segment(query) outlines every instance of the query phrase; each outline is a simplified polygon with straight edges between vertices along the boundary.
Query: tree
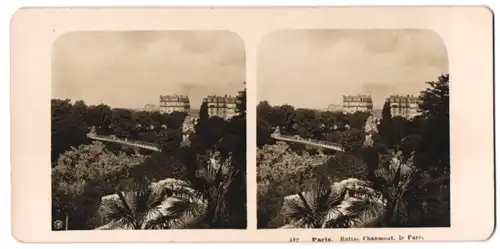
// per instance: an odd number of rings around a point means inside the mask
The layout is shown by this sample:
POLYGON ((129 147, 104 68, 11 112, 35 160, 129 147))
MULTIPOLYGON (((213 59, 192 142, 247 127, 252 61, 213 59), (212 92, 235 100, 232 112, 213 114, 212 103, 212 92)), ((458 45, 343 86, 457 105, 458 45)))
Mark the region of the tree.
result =
POLYGON ((51 157, 53 166, 57 162, 59 155, 67 150, 72 146, 75 146, 89 142, 86 136, 88 129, 85 124, 84 118, 81 115, 84 110, 80 102, 78 108, 74 108, 69 99, 64 100, 52 99, 51 102, 51 157))
POLYGON ((354 113, 345 115, 345 119, 347 123, 350 127, 352 129, 358 129, 360 130, 364 129, 365 124, 370 114, 366 112, 356 112, 354 113))
POLYGON ((317 113, 317 118, 322 125, 322 132, 328 133, 329 132, 333 132, 337 130, 339 126, 344 126, 345 122, 345 115, 341 112, 337 112, 323 111, 317 113))
POLYGON ((409 130, 410 126, 408 120, 402 117, 398 116, 391 118, 390 126, 390 130, 391 129, 389 134, 387 134, 387 139, 389 140, 389 144, 393 146, 396 146, 400 144, 401 140, 410 134, 409 130))
POLYGON ((127 155, 124 153, 115 154, 107 150, 103 144, 98 141, 88 145, 81 145, 66 152, 59 157, 57 164, 52 170, 52 184, 53 204, 54 212, 59 215, 53 216, 53 218, 63 215, 69 216, 69 229, 84 229, 88 228, 88 219, 92 216, 100 202, 100 197, 114 192, 115 188, 121 180, 130 177, 130 170, 144 161, 145 157, 141 155, 127 155))
POLYGON ((390 148, 393 146, 392 141, 390 136, 391 132, 391 123, 392 119, 390 103, 387 100, 384 104, 382 111, 382 118, 377 128, 381 138, 384 143, 390 148))
POLYGON ((167 124, 168 114, 164 113, 156 112, 154 112, 150 114, 150 116, 152 120, 155 132, 156 131, 160 131, 163 129, 162 126, 167 124))
POLYGON ((290 105, 285 104, 278 107, 278 111, 280 116, 283 117, 281 123, 282 128, 283 126, 282 132, 285 134, 295 135, 295 131, 296 131, 294 127, 295 122, 294 121, 296 113, 294 107, 290 105))
POLYGON ((414 166, 414 158, 410 157, 407 161, 395 154, 392 156, 384 156, 380 158, 379 167, 375 170, 374 189, 387 202, 386 207, 386 214, 380 225, 383 227, 418 227, 427 226, 432 227, 449 226, 450 215, 449 212, 449 189, 446 188, 449 180, 447 176, 435 178, 414 166))
POLYGON ((193 148, 197 148, 201 151, 205 149, 206 147, 205 143, 206 145, 205 138, 207 133, 209 132, 208 127, 208 119, 209 121, 208 105, 205 101, 201 104, 200 108, 198 121, 195 126, 195 133, 189 137, 190 140, 193 148))
POLYGON ((267 120, 266 118, 270 115, 271 115, 274 108, 270 105, 268 101, 260 101, 256 108, 257 114, 257 119, 262 119, 267 120))
POLYGON ((182 161, 181 153, 183 153, 179 151, 171 152, 155 152, 145 159, 144 162, 130 169, 130 176, 135 179, 141 179, 145 177, 148 181, 154 182, 159 181, 163 179, 170 178, 178 179, 184 181, 188 181, 187 174, 187 168, 182 161))
POLYGON ((226 155, 232 153, 234 158, 235 154, 242 154, 246 155, 246 137, 247 139, 246 130, 246 116, 237 116, 239 117, 234 117, 224 124, 220 122, 220 126, 225 128, 224 131, 223 137, 219 140, 218 145, 219 150, 222 155, 226 155))
POLYGON ((52 182, 52 217, 53 225, 56 220, 65 221, 64 228, 54 226, 52 230, 62 230, 60 229, 75 230, 90 229, 101 223, 92 222, 91 218, 95 213, 97 211, 100 204, 102 193, 100 192, 95 184, 80 182, 78 187, 73 187, 70 189, 63 190, 59 188, 54 188, 54 182, 52 182))
POLYGON ((371 195, 371 191, 364 182, 358 180, 352 181, 344 181, 339 184, 334 185, 325 177, 319 177, 310 182, 304 192, 298 192, 296 197, 287 198, 284 202, 282 212, 284 217, 287 222, 286 228, 334 228, 363 227, 382 216, 383 212, 383 206, 376 201, 371 195), (347 184, 355 184, 354 188, 357 192, 361 192, 366 197, 350 197, 349 192, 354 190, 347 184), (347 207, 343 208, 342 203, 345 203, 347 207))
POLYGON ((85 118, 87 115, 88 108, 84 101, 80 100, 79 101, 75 101, 75 102, 73 106, 73 114, 75 117, 77 119, 81 121, 85 122, 85 118))
POLYGON ((420 98, 420 102, 419 107, 422 114, 421 114, 424 118, 437 117, 449 116, 449 75, 445 74, 438 77, 438 81, 434 81, 426 82, 430 87, 425 90, 421 92, 420 98))
POLYGON ((297 134, 304 138, 313 138, 318 140, 322 139, 321 134, 321 126, 319 121, 316 117, 316 112, 310 109, 296 109, 294 117, 294 123, 297 127, 296 132, 297 130, 297 134))
POLYGON ((207 102, 203 102, 200 108, 199 113, 199 123, 203 123, 205 121, 209 119, 208 109, 208 105, 207 102))
POLYGON ((379 165, 379 157, 378 148, 374 147, 365 147, 361 149, 360 154, 360 158, 365 162, 367 171, 367 179, 372 182, 374 182, 378 179, 376 179, 375 171, 378 169, 379 165))
POLYGON ((135 119, 135 123, 136 123, 138 127, 138 131, 143 132, 147 132, 151 131, 151 127, 154 127, 154 122, 151 113, 146 111, 137 111, 139 112, 134 112, 133 115, 135 119))
POLYGON ((170 188, 164 186, 167 184, 152 185, 147 181, 139 181, 135 180, 125 185, 123 193, 121 189, 117 192, 118 198, 108 199, 104 201, 102 211, 104 217, 107 223, 104 228, 141 229, 158 229, 181 228, 186 220, 184 214, 188 211, 185 206, 178 206, 176 199, 171 199, 172 205, 164 210, 161 207, 162 203, 166 202, 166 198, 171 197, 177 197, 174 192, 187 191, 181 183, 171 184, 170 188))
POLYGON ((363 144, 365 138, 364 136, 364 132, 361 130, 355 129, 351 129, 341 133, 341 144, 344 149, 345 150, 349 152, 354 152, 361 148, 363 144))
POLYGON ((275 106, 271 106, 267 101, 262 101, 258 104, 257 109, 257 120, 262 120, 268 122, 271 127, 275 127, 286 126, 287 116, 287 111, 289 111, 286 106, 279 107, 275 106))
POLYGON ((169 152, 177 150, 180 146, 182 139, 182 135, 180 130, 167 128, 162 130, 158 133, 157 142, 157 143, 162 151, 169 152))
POLYGON ((333 132, 329 132, 324 135, 326 141, 334 143, 341 143, 342 139, 342 136, 340 132, 335 131, 333 132))
POLYGON ((96 132, 99 134, 108 134, 112 131, 110 129, 112 112, 110 107, 106 105, 102 104, 100 104, 100 105, 88 107, 87 112, 87 114, 85 120, 86 124, 90 127, 96 127, 96 132))
POLYGON ((315 168, 319 165, 324 164, 327 160, 326 155, 309 155, 308 153, 300 154, 293 152, 287 143, 278 142, 273 145, 266 145, 257 150, 257 181, 258 185, 257 189, 258 213, 258 227, 263 228, 268 227, 270 222, 278 213, 282 203, 283 197, 296 193, 300 188, 304 186, 306 180, 313 178, 315 175, 315 168))
POLYGON ((232 160, 230 155, 227 159, 223 157, 217 152, 204 155, 197 155, 195 160, 193 161, 196 165, 194 177, 189 180, 188 185, 194 191, 179 191, 173 190, 174 195, 180 199, 174 203, 179 210, 175 213, 192 213, 192 210, 198 210, 197 213, 200 219, 196 219, 198 223, 195 227, 202 228, 232 228, 236 225, 231 221, 244 213, 230 213, 235 210, 230 208, 234 203, 235 199, 230 194, 231 190, 241 185, 235 185, 234 183, 240 171, 238 168, 231 164, 232 160))
POLYGON ((119 137, 130 139, 136 139, 138 134, 138 128, 136 120, 133 116, 133 114, 130 110, 117 108, 112 110, 112 124, 113 134, 119 137))
POLYGON ((258 119, 257 122, 257 131, 256 129, 257 137, 257 147, 260 148, 265 145, 268 144, 273 144, 274 142, 272 138, 271 139, 272 128, 270 124, 264 120, 262 119, 258 119))
MULTIPOLYGON (((246 88, 242 91, 241 91, 237 97, 236 107, 237 107, 239 117, 240 116, 246 116, 246 103, 247 105, 246 98, 246 88)), ((243 83, 246 85, 246 82, 243 83)))
POLYGON ((422 142, 422 138, 421 135, 417 134, 411 134, 401 139, 400 143, 398 147, 401 151, 405 160, 407 160, 412 154, 414 152, 418 149, 421 142, 422 142))
POLYGON ((232 167, 237 171, 227 193, 227 199, 232 201, 227 202, 227 210, 230 215, 228 217, 228 223, 230 227, 243 229, 247 228, 247 219, 245 218, 247 213, 247 179, 246 175, 247 169, 247 128, 246 115, 239 115, 232 118, 227 122, 224 137, 218 141, 218 149, 222 159, 227 160, 231 160, 232 167))
POLYGON ((197 142, 202 146, 203 150, 208 149, 214 151, 219 141, 223 138, 226 133, 227 123, 224 119, 219 117, 215 116, 203 121, 199 121, 196 128, 196 139, 192 142, 197 142))
POLYGON ((182 125, 187 115, 187 113, 183 112, 174 112, 170 114, 169 113, 168 118, 166 124, 168 128, 176 129, 180 130, 182 129, 182 125))
POLYGON ((423 121, 422 128, 422 140, 417 151, 416 165, 420 168, 427 169, 431 169, 434 175, 444 173, 449 174, 450 162, 450 147, 449 128, 450 124, 449 117, 449 74, 438 76, 438 81, 432 82, 427 82, 429 88, 421 92, 419 105, 423 121))

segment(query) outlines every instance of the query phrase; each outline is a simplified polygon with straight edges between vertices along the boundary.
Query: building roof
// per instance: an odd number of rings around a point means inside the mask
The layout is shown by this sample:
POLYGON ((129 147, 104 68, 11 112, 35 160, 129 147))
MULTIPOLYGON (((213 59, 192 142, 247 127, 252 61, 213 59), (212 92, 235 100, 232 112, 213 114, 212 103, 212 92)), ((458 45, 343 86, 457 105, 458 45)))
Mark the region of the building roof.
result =
POLYGON ((230 95, 218 96, 220 95, 209 95, 203 99, 204 102, 211 103, 236 103, 236 97, 234 97, 230 95))
POLYGON ((181 95, 175 94, 173 95, 160 95, 160 102, 189 102, 189 97, 186 95, 181 95))
POLYGON ((363 102, 372 103, 372 99, 371 95, 363 95, 359 94, 361 95, 343 95, 343 102, 363 102))
POLYGON ((411 95, 405 95, 407 96, 399 95, 392 95, 387 98, 387 101, 391 103, 417 103, 419 100, 419 98, 415 96, 411 95))

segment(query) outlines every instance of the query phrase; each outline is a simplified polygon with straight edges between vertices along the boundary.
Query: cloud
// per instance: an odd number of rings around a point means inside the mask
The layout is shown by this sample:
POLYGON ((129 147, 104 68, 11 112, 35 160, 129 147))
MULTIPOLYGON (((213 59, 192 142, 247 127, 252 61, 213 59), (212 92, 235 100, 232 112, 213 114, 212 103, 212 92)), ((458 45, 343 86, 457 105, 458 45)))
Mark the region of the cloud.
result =
POLYGON ((234 94, 243 87, 242 83, 245 79, 245 54, 243 42, 235 33, 223 31, 129 31, 125 32, 76 32, 63 35, 53 45, 53 97, 62 98, 82 99, 90 103, 98 103, 103 102, 112 106, 140 108, 147 104, 157 104, 160 94, 190 94, 192 106, 200 105, 203 97, 208 94, 234 94))
POLYGON ((272 103, 279 104, 284 102, 303 107, 324 108, 330 104, 340 104, 343 94, 373 94, 375 99, 375 105, 380 104, 390 94, 416 94, 425 87, 425 81, 434 80, 441 74, 448 72, 448 63, 446 49, 441 39, 433 32, 426 30, 308 30, 294 31, 290 30, 273 32, 264 37, 258 49, 257 69, 258 91, 258 100, 268 100, 272 103))

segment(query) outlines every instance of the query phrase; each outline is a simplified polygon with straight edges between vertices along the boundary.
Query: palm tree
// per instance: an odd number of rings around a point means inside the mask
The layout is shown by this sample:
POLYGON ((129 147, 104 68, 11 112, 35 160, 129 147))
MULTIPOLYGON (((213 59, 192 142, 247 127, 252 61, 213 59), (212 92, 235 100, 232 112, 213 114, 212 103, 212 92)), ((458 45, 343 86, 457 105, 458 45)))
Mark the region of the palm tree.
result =
POLYGON ((198 167, 194 178, 187 182, 164 180, 150 185, 145 181, 139 181, 129 185, 125 194, 121 191, 117 191, 118 198, 104 201, 106 218, 110 223, 105 228, 139 229, 222 228, 228 228, 229 215, 226 204, 230 201, 227 194, 233 182, 239 171, 230 165, 231 157, 223 158, 217 152, 209 154, 208 161, 198 157, 198 167))
POLYGON ((439 213, 448 210, 446 196, 442 196, 442 186, 447 186, 448 177, 433 178, 428 174, 418 169, 414 165, 414 154, 406 160, 402 160, 402 158, 395 158, 387 165, 381 165, 374 171, 375 179, 373 179, 374 187, 376 194, 386 200, 386 214, 384 218, 381 222, 380 226, 387 227, 419 226, 427 216, 440 216, 439 213))
POLYGON ((296 196, 285 198, 284 204, 281 212, 288 224, 284 228, 334 228, 361 227, 371 225, 372 220, 381 216, 383 211, 382 203, 376 200, 372 196, 372 190, 362 181, 355 179, 348 179, 336 184, 331 184, 327 177, 319 177, 309 184, 306 192, 298 192, 296 196))
POLYGON ((99 229, 144 229, 167 228, 172 226, 177 217, 170 215, 164 215, 161 209, 161 205, 165 200, 168 195, 168 191, 156 189, 146 181, 134 181, 126 185, 123 192, 120 188, 116 194, 119 198, 111 198, 103 200, 103 206, 104 220, 110 223, 99 229))
POLYGON ((221 156, 219 152, 209 153, 208 160, 204 160, 200 155, 198 160, 198 167, 194 178, 189 183, 192 191, 188 192, 181 189, 174 190, 174 196, 177 196, 178 198, 170 209, 171 213, 182 214, 186 214, 192 217, 197 217, 191 225, 200 228, 225 228, 229 227, 229 214, 227 208, 227 204, 231 201, 228 197, 228 193, 232 185, 234 180, 240 171, 231 165, 231 155, 225 158, 221 156), (192 200, 200 200, 195 202, 192 200))
POLYGON ((410 161, 402 162, 397 157, 393 157, 389 165, 383 165, 374 170, 374 174, 375 178, 373 179, 375 191, 386 200, 386 214, 382 222, 383 226, 386 226, 407 218, 407 214, 406 205, 404 205, 403 197, 408 189, 409 184, 416 171, 414 166, 410 165, 410 161))

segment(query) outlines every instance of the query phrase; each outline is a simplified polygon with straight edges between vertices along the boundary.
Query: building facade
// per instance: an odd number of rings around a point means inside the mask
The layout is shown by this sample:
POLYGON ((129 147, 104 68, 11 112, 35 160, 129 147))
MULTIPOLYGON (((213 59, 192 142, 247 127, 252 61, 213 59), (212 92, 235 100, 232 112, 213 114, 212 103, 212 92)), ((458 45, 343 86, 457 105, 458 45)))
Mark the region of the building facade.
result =
POLYGON ((207 103, 208 109, 208 113, 210 117, 217 116, 225 119, 229 119, 237 114, 237 98, 235 97, 227 95, 223 96, 210 95, 202 100, 207 103))
POLYGON ((160 95, 160 105, 159 110, 161 113, 165 113, 169 114, 175 112, 184 112, 188 113, 190 110, 190 101, 188 96, 184 95, 160 95))
POLYGON ((393 95, 386 99, 386 102, 389 102, 391 112, 391 116, 395 117, 396 116, 400 116, 409 119, 411 119, 416 116, 419 115, 419 98, 411 95, 402 96, 398 95, 393 95))
POLYGON ((343 102, 342 109, 344 113, 366 112, 371 113, 373 112, 373 106, 372 97, 369 95, 356 95, 354 96, 343 96, 343 102))

